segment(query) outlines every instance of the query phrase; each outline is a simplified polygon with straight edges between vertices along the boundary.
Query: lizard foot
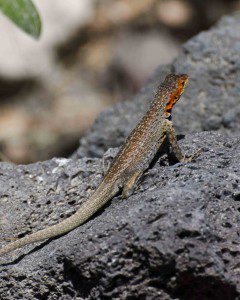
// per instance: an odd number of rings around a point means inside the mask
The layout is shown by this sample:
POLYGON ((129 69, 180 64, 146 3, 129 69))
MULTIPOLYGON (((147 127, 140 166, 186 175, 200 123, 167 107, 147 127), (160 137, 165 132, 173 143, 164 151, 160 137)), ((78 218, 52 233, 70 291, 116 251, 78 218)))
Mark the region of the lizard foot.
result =
POLYGON ((186 157, 186 156, 185 154, 182 160, 182 162, 191 162, 196 160, 196 158, 198 158, 203 151, 203 148, 198 149, 196 152, 194 152, 190 157, 186 157))

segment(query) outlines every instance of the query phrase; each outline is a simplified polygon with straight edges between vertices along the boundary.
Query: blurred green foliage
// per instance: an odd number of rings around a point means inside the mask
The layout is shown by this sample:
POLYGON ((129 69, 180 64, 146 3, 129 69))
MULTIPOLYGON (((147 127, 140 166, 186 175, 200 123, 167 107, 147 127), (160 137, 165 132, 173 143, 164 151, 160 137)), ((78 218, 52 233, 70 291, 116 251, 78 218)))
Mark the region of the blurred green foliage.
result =
POLYGON ((39 38, 41 31, 41 20, 38 12, 31 0, 0 0, 0 10, 9 18, 19 27, 24 31, 32 36, 37 39, 39 38))

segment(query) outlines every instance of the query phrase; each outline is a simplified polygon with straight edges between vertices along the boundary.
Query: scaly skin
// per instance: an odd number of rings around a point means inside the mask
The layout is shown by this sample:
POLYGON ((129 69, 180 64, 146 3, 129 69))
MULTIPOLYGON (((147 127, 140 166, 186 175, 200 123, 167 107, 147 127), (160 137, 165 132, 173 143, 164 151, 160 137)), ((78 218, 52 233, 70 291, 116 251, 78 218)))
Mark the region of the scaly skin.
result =
POLYGON ((150 108, 142 119, 126 140, 104 178, 102 182, 96 190, 79 209, 75 214, 57 224, 26 236, 8 244, 0 250, 0 256, 1 256, 25 245, 64 234, 74 229, 86 221, 97 211, 106 204, 106 202, 113 198, 120 189, 123 189, 123 197, 127 198, 132 192, 136 183, 144 172, 149 166, 153 158, 165 140, 166 139, 169 141, 172 151, 179 161, 189 161, 195 158, 198 154, 193 156, 186 160, 178 145, 172 123, 169 119, 173 105, 178 101, 188 81, 188 75, 180 75, 170 74, 165 78, 164 82, 160 85, 150 108))

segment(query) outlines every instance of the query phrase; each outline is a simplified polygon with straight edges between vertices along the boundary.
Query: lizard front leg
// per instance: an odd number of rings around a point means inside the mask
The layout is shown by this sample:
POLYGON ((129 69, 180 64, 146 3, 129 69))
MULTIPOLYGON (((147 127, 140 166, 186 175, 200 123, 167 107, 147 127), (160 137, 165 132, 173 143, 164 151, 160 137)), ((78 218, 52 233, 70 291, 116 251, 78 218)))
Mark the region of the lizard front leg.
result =
POLYGON ((201 154, 202 150, 202 149, 197 150, 197 151, 190 156, 191 157, 186 158, 185 154, 182 153, 181 149, 178 144, 174 128, 172 122, 166 119, 163 123, 162 126, 162 132, 165 133, 166 137, 167 137, 171 147, 172 152, 179 162, 190 162, 194 160, 201 154))

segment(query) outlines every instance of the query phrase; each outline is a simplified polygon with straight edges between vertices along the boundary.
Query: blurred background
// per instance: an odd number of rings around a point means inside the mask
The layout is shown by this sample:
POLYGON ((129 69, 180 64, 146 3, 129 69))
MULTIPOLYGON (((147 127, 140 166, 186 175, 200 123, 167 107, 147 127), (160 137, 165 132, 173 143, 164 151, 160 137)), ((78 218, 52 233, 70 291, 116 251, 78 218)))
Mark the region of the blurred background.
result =
POLYGON ((117 102, 128 100, 136 93, 158 65, 170 63, 181 49, 181 44, 199 32, 205 30, 218 21, 221 16, 240 9, 240 0, 113 0, 73 0, 63 1, 33 0, 41 16, 43 28, 41 38, 37 41, 28 36, 7 19, 4 15, 0 14, 0 159, 17 163, 29 163, 57 156, 68 157, 78 148, 79 140, 86 132, 96 117, 103 108, 117 102))

